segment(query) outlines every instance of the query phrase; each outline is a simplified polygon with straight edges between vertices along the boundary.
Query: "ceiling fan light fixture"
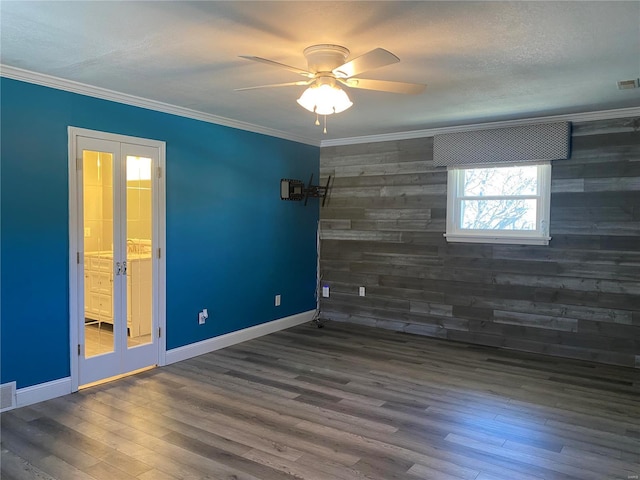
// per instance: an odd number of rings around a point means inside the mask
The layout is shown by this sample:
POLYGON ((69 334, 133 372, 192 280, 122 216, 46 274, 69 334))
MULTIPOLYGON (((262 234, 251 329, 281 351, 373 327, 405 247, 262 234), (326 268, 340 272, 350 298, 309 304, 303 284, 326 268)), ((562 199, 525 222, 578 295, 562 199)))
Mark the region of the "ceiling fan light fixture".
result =
POLYGON ((321 115, 329 115, 345 111, 353 105, 345 91, 337 86, 324 83, 326 84, 314 85, 306 89, 297 101, 302 107, 311 112, 321 115))

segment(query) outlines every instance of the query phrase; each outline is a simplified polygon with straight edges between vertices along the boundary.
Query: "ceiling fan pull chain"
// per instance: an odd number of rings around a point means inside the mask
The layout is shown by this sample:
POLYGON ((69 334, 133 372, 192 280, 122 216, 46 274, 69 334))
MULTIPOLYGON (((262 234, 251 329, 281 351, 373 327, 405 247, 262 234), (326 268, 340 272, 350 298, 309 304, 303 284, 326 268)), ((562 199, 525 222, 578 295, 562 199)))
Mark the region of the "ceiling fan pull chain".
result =
POLYGON ((319 117, 318 119, 318 114, 316 111, 316 117, 315 124, 316 126, 320 126, 319 117))
POLYGON ((326 134, 327 132, 326 125, 327 117, 325 114, 324 119, 324 128, 323 133, 326 134))

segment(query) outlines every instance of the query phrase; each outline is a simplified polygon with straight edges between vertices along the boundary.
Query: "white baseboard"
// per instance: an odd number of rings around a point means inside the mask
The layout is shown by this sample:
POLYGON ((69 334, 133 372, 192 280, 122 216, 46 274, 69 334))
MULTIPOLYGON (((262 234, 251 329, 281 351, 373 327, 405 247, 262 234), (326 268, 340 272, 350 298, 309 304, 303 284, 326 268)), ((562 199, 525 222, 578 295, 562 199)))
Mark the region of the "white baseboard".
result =
POLYGON ((22 388, 16 390, 16 406, 17 408, 48 400, 71 393, 71 377, 68 377, 60 379, 22 388))
MULTIPOLYGON (((174 363, 262 336, 310 321, 314 318, 315 310, 305 312, 244 329, 171 350, 166 353, 166 364, 174 363)), ((16 390, 16 399, 15 406, 3 410, 3 411, 30 405, 72 393, 72 386, 71 377, 64 378, 22 388, 16 390)))
POLYGON ((244 329, 188 345, 170 350, 166 352, 166 365, 188 359, 236 344, 298 325, 312 320, 315 314, 316 310, 311 310, 294 315, 244 329))

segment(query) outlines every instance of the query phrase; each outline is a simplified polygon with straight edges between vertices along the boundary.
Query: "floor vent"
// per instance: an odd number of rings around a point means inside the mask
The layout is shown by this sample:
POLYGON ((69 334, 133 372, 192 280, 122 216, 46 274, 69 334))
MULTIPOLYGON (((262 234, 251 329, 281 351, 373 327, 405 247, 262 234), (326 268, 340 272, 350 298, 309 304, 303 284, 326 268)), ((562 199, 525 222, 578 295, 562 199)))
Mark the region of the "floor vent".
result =
POLYGON ((16 381, 0 385, 0 411, 3 411, 17 407, 16 406, 16 381))

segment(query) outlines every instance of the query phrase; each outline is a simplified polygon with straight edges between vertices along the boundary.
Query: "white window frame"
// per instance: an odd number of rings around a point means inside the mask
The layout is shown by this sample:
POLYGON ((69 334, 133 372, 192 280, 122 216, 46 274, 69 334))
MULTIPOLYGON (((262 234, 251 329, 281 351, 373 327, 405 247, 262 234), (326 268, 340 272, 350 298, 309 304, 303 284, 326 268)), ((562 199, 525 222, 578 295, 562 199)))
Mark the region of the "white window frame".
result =
POLYGON ((549 231, 551 184, 551 164, 548 160, 543 162, 520 162, 516 163, 476 164, 448 168, 447 199, 447 219, 445 236, 448 242, 461 242, 507 244, 542 245, 548 245, 550 240, 549 231), (512 198, 527 199, 535 199, 537 203, 536 229, 529 231, 464 229, 460 228, 461 221, 461 203, 463 199, 508 199, 512 198), (534 195, 516 196, 464 197, 460 195, 463 188, 464 170, 482 168, 496 168, 525 165, 534 165, 538 167, 538 192, 534 195))

